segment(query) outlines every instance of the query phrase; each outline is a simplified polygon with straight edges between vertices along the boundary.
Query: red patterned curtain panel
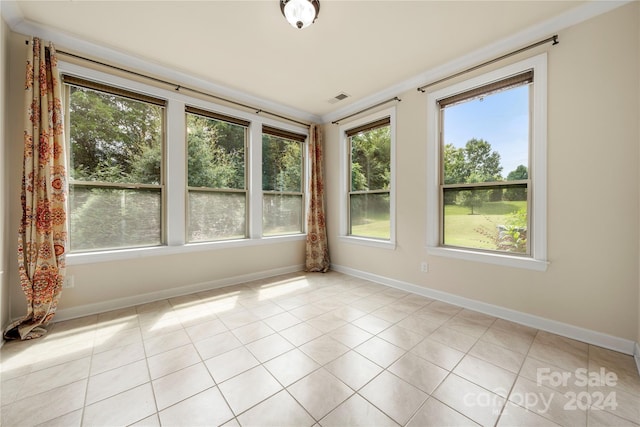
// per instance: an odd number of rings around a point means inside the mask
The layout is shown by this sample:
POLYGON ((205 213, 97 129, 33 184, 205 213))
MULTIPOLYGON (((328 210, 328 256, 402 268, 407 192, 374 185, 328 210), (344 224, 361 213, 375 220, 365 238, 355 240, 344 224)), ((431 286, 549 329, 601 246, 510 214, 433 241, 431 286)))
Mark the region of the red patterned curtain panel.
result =
POLYGON ((318 125, 313 124, 310 128, 309 143, 310 163, 311 171, 310 194, 310 205, 307 218, 306 263, 306 271, 315 272, 328 272, 330 265, 324 207, 324 189, 323 168, 322 135, 321 130, 318 125))
POLYGON ((27 315, 9 325, 3 336, 9 339, 36 339, 46 333, 45 326, 51 321, 55 313, 64 280, 65 266, 64 259, 67 245, 66 208, 67 184, 66 180, 64 122, 61 87, 54 46, 50 44, 47 48, 37 37, 30 41, 26 69, 25 100, 24 160, 21 198, 22 214, 18 239, 18 262, 21 286, 27 301, 27 315))

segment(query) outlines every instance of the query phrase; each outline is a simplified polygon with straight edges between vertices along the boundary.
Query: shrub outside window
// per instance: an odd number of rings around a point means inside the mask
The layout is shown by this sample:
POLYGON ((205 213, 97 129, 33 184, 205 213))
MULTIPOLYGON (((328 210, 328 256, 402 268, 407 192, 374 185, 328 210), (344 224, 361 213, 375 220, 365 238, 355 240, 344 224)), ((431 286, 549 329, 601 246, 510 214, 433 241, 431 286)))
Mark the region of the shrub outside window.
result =
POLYGON ((164 100, 70 76, 64 76, 68 110, 67 121, 70 155, 69 205, 70 209, 70 244, 72 252, 81 252, 134 247, 157 246, 163 244, 163 201, 164 197, 163 168, 165 104, 164 100))
POLYGON ((186 122, 187 126, 187 152, 188 223, 187 242, 201 242, 247 238, 247 206, 246 151, 248 122, 187 106, 186 122))
POLYGON ((304 233, 304 143, 306 139, 305 135, 297 134, 263 125, 262 134, 262 185, 263 195, 262 228, 264 236, 271 236, 304 233))

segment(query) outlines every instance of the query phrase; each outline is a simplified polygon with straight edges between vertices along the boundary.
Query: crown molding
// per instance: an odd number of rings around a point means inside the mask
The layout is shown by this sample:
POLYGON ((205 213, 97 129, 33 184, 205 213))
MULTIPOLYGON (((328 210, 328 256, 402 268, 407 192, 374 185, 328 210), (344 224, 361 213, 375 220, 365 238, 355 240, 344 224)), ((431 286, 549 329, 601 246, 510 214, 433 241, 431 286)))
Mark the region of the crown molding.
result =
POLYGON ((8 1, 2 0, 2 15, 12 31, 21 34, 38 37, 44 40, 53 41, 59 50, 68 50, 76 54, 99 58, 101 62, 112 64, 125 69, 129 69, 148 74, 187 87, 193 87, 220 97, 246 104, 261 110, 273 112, 293 119, 313 123, 320 123, 321 117, 317 115, 259 97, 201 78, 183 72, 177 71, 155 62, 131 55, 131 54, 84 40, 65 32, 50 28, 25 19, 15 1, 8 1))
POLYGON ((165 66, 133 56, 124 52, 98 45, 62 32, 25 20, 16 1, 10 0, 0 1, 2 17, 14 32, 31 35, 54 41, 57 46, 82 54, 86 54, 123 67, 154 75, 187 86, 192 86, 219 96, 230 99, 299 120, 318 123, 329 123, 341 117, 352 114, 392 97, 491 59, 504 53, 513 50, 630 3, 635 0, 598 1, 594 0, 587 2, 548 20, 474 51, 457 59, 431 69, 359 100, 349 105, 321 116, 242 92, 211 81, 173 70, 165 66))
POLYGON ((24 19, 22 14, 18 6, 16 1, 6 1, 2 0, 4 1, 0 1, 0 15, 5 22, 12 28, 20 24, 24 19))
MULTIPOLYGON (((349 105, 326 114, 321 117, 323 123, 329 123, 341 117, 356 113, 384 100, 400 95, 405 92, 456 73, 499 56, 507 52, 517 49, 592 18, 633 2, 635 0, 605 1, 592 0, 565 12, 539 24, 533 26, 449 62, 426 71, 374 94, 365 97, 349 105)), ((561 35, 558 40, 562 42, 561 35)))

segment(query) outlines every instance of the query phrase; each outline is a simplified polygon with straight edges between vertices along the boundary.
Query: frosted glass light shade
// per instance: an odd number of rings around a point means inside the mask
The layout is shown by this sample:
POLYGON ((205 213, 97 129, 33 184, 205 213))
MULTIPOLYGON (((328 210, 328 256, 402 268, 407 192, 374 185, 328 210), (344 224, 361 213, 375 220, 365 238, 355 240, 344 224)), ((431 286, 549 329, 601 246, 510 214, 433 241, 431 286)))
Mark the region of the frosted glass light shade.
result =
POLYGON ((300 29, 305 28, 312 24, 318 16, 319 8, 319 0, 281 0, 281 9, 283 14, 289 23, 293 26, 300 29))

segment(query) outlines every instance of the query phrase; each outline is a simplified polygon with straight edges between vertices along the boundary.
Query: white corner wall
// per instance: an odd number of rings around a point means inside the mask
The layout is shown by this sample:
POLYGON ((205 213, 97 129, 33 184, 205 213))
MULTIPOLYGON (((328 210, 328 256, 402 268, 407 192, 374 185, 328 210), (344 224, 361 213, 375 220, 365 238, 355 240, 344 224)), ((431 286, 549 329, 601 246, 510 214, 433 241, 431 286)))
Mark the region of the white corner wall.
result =
POLYGON ((388 283, 413 286, 481 305, 521 314, 530 319, 541 319, 549 325, 565 325, 577 331, 592 331, 596 335, 622 342, 625 352, 633 352, 633 343, 640 339, 639 310, 639 174, 639 77, 640 45, 639 41, 640 3, 634 2, 559 32, 560 45, 543 48, 548 51, 548 269, 545 273, 427 255, 425 247, 426 202, 426 96, 413 89, 399 95, 402 100, 397 106, 397 248, 392 250, 348 244, 338 239, 339 198, 339 174, 334 165, 340 165, 338 127, 330 124, 325 126, 329 231, 332 262, 344 271, 363 272, 388 283), (430 272, 421 274, 419 266, 422 261, 428 262, 430 272))

